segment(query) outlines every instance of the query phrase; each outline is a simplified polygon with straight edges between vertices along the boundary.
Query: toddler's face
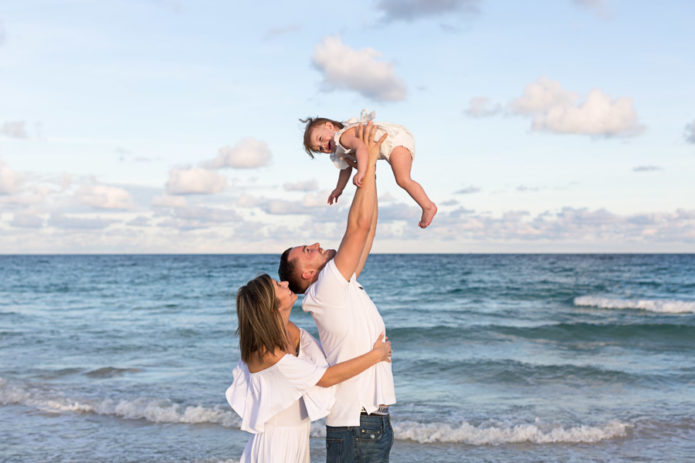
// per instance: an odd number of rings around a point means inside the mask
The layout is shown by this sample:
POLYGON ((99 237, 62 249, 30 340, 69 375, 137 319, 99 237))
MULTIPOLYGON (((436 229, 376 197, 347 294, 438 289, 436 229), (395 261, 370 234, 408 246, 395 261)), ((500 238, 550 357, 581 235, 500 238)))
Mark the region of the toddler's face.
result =
POLYGON ((310 136, 311 142, 311 149, 317 152, 330 153, 334 152, 336 148, 334 138, 333 140, 336 130, 335 126, 329 122, 327 122, 313 129, 310 136))

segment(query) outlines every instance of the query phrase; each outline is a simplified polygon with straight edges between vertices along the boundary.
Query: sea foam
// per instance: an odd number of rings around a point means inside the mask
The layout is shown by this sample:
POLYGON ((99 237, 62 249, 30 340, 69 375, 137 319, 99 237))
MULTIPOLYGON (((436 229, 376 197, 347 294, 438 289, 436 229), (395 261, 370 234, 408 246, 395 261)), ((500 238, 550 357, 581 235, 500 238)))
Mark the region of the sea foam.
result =
POLYGON ((217 424, 227 427, 239 427, 240 421, 235 413, 227 405, 217 405, 213 407, 197 406, 186 406, 174 403, 167 399, 145 398, 137 398, 129 400, 95 399, 84 398, 78 399, 72 399, 55 394, 49 397, 34 388, 6 382, 0 377, 0 404, 7 405, 22 405, 34 408, 46 413, 81 413, 114 416, 127 419, 142 419, 156 423, 211 424, 217 424))
POLYGON ((422 443, 461 443, 471 445, 497 445, 515 443, 551 444, 558 443, 592 443, 626 436, 630 424, 614 421, 598 426, 591 426, 583 425, 567 427, 557 426, 548 427, 535 424, 524 424, 504 426, 498 426, 474 425, 464 422, 458 427, 442 423, 430 423, 426 424, 407 421, 393 424, 395 437, 402 440, 407 439, 422 443))
MULTIPOLYGON (((0 405, 22 405, 34 408, 45 413, 79 413, 105 415, 128 419, 140 419, 155 423, 213 424, 239 429, 240 421, 236 414, 225 405, 206 406, 184 406, 165 399, 140 398, 116 401, 112 400, 74 399, 59 396, 45 397, 45 392, 32 387, 7 382, 0 378, 0 405)), ((447 423, 422 423, 414 421, 398 421, 393 424, 395 438, 399 440, 410 440, 422 443, 461 443, 471 445, 496 445, 525 442, 539 444, 568 443, 592 443, 626 436, 628 430, 632 425, 616 421, 597 426, 580 425, 567 427, 536 424, 500 425, 474 425, 464 421, 457 427, 447 423)), ((322 420, 311 424, 312 437, 325 437, 325 427, 322 420)))
MULTIPOLYGON (((395 440, 409 440, 424 444, 435 443, 457 443, 471 445, 496 445, 520 443, 550 444, 563 443, 592 443, 617 438, 625 437, 632 425, 614 420, 602 425, 596 426, 581 425, 567 427, 536 424, 501 425, 474 425, 464 421, 458 426, 454 426, 448 423, 422 423, 414 421, 396 421, 392 422, 395 440)), ((322 422, 313 422, 311 428, 311 436, 319 438, 326 435, 324 426, 322 422)))
POLYGON ((582 296, 574 298, 574 305, 579 306, 585 306, 609 309, 634 309, 662 313, 695 313, 695 302, 669 299, 629 299, 611 298, 595 296, 582 296))

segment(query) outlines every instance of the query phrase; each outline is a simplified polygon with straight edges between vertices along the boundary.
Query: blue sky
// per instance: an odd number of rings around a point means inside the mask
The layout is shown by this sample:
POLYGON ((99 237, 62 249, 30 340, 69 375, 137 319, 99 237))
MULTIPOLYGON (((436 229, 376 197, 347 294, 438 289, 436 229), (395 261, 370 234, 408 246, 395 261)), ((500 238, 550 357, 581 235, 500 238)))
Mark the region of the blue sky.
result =
POLYGON ((336 207, 325 204, 339 173, 326 157, 309 158, 303 151, 301 117, 320 115, 342 120, 358 115, 362 109, 374 110, 378 119, 406 125, 415 136, 417 147, 412 173, 440 208, 430 228, 418 229, 419 208, 395 183, 388 164, 379 162, 380 223, 374 248, 375 252, 695 252, 695 62, 693 56, 695 4, 689 1, 556 0, 525 2, 481 0, 364 0, 344 6, 328 2, 242 2, 163 0, 0 2, 0 253, 280 252, 292 244, 318 241, 329 247, 337 246, 354 189, 349 186, 336 207))

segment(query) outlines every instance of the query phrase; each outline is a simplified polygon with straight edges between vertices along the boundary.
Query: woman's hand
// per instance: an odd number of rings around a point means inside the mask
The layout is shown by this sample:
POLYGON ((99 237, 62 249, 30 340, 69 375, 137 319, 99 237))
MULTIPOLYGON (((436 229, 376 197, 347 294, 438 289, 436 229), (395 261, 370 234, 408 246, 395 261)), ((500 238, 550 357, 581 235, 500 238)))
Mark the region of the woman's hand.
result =
POLYGON ((378 337, 373 347, 373 351, 379 353, 380 357, 380 361, 384 361, 391 362, 392 351, 391 348, 391 344, 387 337, 386 338, 383 332, 378 337))

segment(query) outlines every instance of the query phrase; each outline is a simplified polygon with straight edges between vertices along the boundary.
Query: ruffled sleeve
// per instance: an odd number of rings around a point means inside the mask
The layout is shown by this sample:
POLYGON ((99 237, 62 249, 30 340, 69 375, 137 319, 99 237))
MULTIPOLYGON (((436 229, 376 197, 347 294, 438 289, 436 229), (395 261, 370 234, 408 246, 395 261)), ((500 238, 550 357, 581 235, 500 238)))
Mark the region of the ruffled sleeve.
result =
POLYGON ((366 123, 375 119, 376 115, 375 111, 373 109, 370 113, 367 109, 362 109, 361 114, 360 112, 360 117, 359 121, 362 123, 366 123))
POLYGON ((242 419, 241 429, 248 432, 255 433, 263 432, 265 423, 271 418, 291 405, 316 384, 324 374, 327 367, 316 365, 307 361, 288 354, 272 366, 254 374, 250 373, 246 364, 241 360, 233 372, 234 382, 227 390, 225 395, 229 404, 242 419))

